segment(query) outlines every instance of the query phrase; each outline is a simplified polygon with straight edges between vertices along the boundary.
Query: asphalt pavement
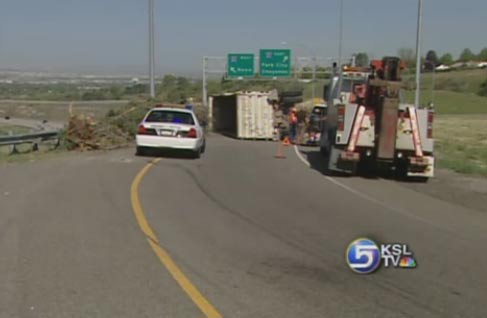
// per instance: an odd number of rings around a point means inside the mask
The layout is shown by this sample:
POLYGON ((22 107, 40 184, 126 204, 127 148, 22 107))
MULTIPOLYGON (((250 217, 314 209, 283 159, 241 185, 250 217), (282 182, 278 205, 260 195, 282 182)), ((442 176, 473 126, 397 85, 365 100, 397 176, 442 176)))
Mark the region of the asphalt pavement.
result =
POLYGON ((486 317, 487 284, 485 243, 487 238, 487 213, 467 209, 411 189, 394 180, 330 177, 323 174, 320 157, 315 148, 296 149, 290 146, 285 149, 286 159, 274 159, 275 143, 236 140, 212 134, 207 141, 207 152, 198 160, 169 156, 156 161, 154 157, 135 157, 133 148, 103 153, 72 153, 40 162, 0 166, 0 317, 246 317, 486 317), (352 239, 364 236, 382 242, 408 243, 419 265, 414 269, 380 269, 371 275, 359 275, 348 269, 344 253, 352 239))

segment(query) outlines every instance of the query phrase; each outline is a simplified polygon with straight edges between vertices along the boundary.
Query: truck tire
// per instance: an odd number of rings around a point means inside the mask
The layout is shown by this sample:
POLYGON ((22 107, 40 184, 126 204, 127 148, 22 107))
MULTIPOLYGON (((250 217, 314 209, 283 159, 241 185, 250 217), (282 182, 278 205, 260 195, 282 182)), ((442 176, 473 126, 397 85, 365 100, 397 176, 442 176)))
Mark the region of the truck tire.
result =
POLYGON ((417 183, 426 183, 428 182, 430 178, 428 177, 409 177, 409 178, 408 182, 409 181, 417 183))
POLYGON ((192 158, 195 159, 199 159, 201 157, 202 149, 203 148, 200 148, 192 152, 192 158))
POLYGON ((366 178, 373 178, 377 177, 377 171, 376 167, 375 162, 372 158, 364 158, 359 161, 358 166, 358 175, 359 175, 366 178))
POLYGON ((301 96, 291 96, 289 97, 283 97, 281 98, 281 102, 284 104, 294 104, 303 102, 303 97, 301 96))
POLYGON ((201 148, 201 152, 202 154, 205 153, 206 149, 206 141, 205 139, 201 148))
POLYGON ((303 96, 303 92, 301 91, 284 91, 286 92, 281 92, 280 96, 281 98, 290 97, 301 97, 303 96))
POLYGON ((146 149, 143 147, 141 147, 137 146, 136 149, 136 156, 145 156, 146 154, 146 149))
POLYGON ((331 141, 330 143, 328 132, 324 132, 322 131, 319 142, 320 144, 320 151, 322 155, 327 156, 330 154, 331 148, 331 141))

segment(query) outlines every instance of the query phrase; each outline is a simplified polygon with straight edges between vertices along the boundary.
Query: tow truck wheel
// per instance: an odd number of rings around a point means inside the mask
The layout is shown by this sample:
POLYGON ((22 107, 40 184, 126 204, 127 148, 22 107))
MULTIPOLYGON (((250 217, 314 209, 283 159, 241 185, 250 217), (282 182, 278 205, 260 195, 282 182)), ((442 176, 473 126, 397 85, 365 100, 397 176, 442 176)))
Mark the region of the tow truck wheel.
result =
POLYGON ((327 156, 328 154, 328 152, 326 148, 322 146, 320 146, 320 152, 323 156, 327 156))
POLYGON ((420 183, 427 183, 429 181, 429 177, 410 177, 409 180, 413 182, 420 183))
POLYGON ((329 142, 325 142, 325 145, 322 145, 320 140, 320 151, 322 155, 326 157, 330 155, 331 151, 331 146, 329 142))

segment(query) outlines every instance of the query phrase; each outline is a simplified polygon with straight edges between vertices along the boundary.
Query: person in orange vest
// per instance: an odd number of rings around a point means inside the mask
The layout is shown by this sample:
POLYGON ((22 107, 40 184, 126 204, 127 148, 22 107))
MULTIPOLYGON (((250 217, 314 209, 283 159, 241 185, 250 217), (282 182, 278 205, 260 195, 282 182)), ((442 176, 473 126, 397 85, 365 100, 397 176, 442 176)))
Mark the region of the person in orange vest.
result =
POLYGON ((296 141, 297 132, 298 122, 298 118, 297 111, 295 107, 292 107, 289 114, 289 122, 290 132, 290 136, 292 143, 295 143, 296 141))

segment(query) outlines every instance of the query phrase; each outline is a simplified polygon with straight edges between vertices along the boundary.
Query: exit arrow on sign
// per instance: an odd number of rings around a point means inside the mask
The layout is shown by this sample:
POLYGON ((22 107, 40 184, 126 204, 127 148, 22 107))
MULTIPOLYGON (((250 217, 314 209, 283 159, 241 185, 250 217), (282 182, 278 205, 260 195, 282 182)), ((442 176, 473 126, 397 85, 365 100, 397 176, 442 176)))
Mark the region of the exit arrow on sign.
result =
POLYGON ((260 52, 260 75, 266 77, 291 77, 291 50, 287 49, 262 49, 260 52))
POLYGON ((252 77, 255 75, 255 71, 254 62, 255 58, 254 54, 240 53, 232 53, 228 54, 227 67, 227 72, 229 77, 252 77))

